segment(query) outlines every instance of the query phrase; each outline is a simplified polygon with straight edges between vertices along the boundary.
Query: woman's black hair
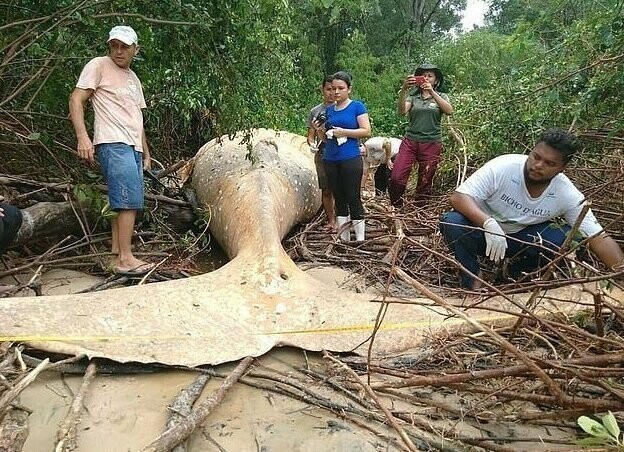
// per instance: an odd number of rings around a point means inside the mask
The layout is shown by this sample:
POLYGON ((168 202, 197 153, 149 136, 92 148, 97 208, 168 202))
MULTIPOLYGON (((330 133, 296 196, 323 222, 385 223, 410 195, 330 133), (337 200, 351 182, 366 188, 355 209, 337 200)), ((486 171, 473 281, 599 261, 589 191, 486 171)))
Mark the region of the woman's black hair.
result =
POLYGON ((347 85, 347 87, 351 87, 352 82, 352 78, 350 74, 348 72, 344 71, 338 71, 332 75, 332 80, 339 80, 344 81, 347 85))
POLYGON ((581 147, 581 146, 576 136, 560 128, 552 128, 541 133, 538 139, 538 143, 544 143, 549 146, 558 151, 562 156, 563 161, 567 164, 571 161, 574 155, 581 147))

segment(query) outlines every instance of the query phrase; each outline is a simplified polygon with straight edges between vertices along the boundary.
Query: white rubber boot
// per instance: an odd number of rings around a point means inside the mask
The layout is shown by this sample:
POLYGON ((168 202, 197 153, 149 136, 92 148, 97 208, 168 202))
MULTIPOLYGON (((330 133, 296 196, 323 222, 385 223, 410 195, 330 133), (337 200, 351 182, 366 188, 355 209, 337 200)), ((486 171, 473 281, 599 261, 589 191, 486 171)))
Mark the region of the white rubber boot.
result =
MULTIPOLYGON (((337 216, 337 222, 339 231, 343 226, 344 225, 350 222, 350 217, 348 216, 337 216)), ((350 227, 345 227, 345 228, 340 234, 340 239, 344 242, 349 242, 350 240, 350 227)))
POLYGON ((361 242, 365 240, 365 220, 361 219, 363 220, 354 220, 354 226, 356 241, 361 242))

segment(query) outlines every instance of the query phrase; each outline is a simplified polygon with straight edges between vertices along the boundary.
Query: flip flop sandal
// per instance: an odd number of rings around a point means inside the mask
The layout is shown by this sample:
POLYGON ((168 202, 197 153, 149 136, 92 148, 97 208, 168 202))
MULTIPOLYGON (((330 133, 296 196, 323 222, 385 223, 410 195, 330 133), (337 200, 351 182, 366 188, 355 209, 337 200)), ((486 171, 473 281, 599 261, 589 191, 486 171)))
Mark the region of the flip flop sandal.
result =
POLYGON ((138 277, 143 276, 154 268, 154 264, 147 263, 131 269, 123 270, 115 267, 115 274, 122 276, 133 277, 138 277))

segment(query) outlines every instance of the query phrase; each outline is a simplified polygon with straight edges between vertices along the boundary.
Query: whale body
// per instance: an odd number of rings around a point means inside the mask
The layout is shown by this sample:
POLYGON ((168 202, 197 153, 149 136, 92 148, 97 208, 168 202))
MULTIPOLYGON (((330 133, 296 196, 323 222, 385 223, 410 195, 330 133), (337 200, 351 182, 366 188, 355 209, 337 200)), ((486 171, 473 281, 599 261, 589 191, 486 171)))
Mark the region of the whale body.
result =
MULTIPOLYGON (((313 158, 303 137, 285 132, 261 129, 212 140, 197 152, 192 178, 199 201, 209 216, 211 232, 232 260, 213 272, 185 279, 84 294, 0 299, 0 340, 25 342, 40 349, 67 354, 109 358, 121 362, 129 361, 192 366, 229 362, 248 356, 259 356, 276 346, 290 345, 308 350, 326 350, 365 353, 380 307, 381 296, 361 294, 329 287, 300 270, 282 248, 281 241, 294 225, 311 218, 320 208, 320 192, 317 186, 313 158)), ((376 334, 372 354, 385 356, 418 346, 424 340, 439 332, 472 330, 471 326, 425 299, 412 299, 389 305, 381 327, 376 334)), ((490 323, 512 322, 516 318, 489 310, 473 310, 470 314, 479 321, 490 323)), ((553 291, 553 298, 591 301, 590 295, 577 290, 563 290, 553 291)), ((487 302, 490 307, 510 310, 509 302, 494 299, 487 302)), ((572 303, 564 303, 564 309, 571 309, 572 303)), ((544 309, 557 310, 553 304, 544 309)), ((513 295, 520 299, 527 295, 513 295)))

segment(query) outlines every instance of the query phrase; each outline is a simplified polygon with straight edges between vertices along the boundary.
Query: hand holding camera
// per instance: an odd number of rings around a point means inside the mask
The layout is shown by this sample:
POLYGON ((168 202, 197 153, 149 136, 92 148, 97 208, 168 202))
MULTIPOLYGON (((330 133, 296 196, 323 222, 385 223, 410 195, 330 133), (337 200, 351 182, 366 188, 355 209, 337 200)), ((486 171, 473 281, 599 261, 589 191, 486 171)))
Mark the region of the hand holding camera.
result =
POLYGON ((329 128, 326 125, 327 120, 327 116, 325 112, 320 112, 314 119, 312 124, 315 130, 316 129, 317 130, 325 128, 325 129, 329 128))
POLYGON ((403 84, 403 88, 402 89, 407 91, 415 87, 420 87, 424 84, 428 83, 426 78, 424 76, 420 75, 409 75, 405 80, 403 84))
POLYGON ((426 76, 418 75, 414 75, 413 79, 414 85, 420 86, 427 82, 427 79, 424 77, 426 76))

